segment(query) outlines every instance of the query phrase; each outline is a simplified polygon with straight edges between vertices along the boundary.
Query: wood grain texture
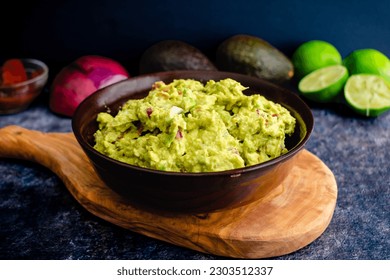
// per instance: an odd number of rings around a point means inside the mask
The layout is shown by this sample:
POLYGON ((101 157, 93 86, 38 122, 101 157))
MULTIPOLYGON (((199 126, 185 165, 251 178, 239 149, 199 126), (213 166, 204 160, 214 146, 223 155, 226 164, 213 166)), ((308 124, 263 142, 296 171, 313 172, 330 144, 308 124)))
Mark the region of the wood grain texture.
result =
POLYGON ((62 180, 69 191, 83 207, 95 215, 116 225, 147 236, 192 249, 211 254, 235 258, 265 258, 287 254, 297 250, 311 243, 324 232, 332 218, 337 198, 337 185, 334 175, 322 161, 305 149, 296 156, 296 163, 286 180, 262 199, 241 207, 200 215, 161 214, 140 209, 130 204, 110 189, 99 179, 88 159, 78 144, 72 133, 45 133, 29 130, 16 126, 8 126, 0 130, 0 157, 21 159, 36 162, 52 170, 62 180))

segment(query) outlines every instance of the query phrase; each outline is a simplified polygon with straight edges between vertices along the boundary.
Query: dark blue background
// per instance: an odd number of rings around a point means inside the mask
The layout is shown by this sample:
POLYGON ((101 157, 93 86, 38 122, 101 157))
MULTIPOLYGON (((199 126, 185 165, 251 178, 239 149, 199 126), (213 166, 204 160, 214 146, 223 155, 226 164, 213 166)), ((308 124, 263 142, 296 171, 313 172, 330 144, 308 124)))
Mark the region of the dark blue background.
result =
POLYGON ((56 0, 17 1, 10 1, 11 10, 2 8, 0 20, 3 31, 1 38, 1 60, 11 57, 30 57, 39 58, 50 64, 53 75, 61 67, 80 56, 88 54, 100 54, 116 59, 125 65, 133 75, 137 74, 139 57, 146 48, 158 41, 166 39, 178 39, 192 44, 204 52, 213 60, 217 45, 231 35, 242 33, 258 36, 266 40, 289 56, 299 44, 307 40, 318 39, 328 41, 335 45, 343 56, 356 49, 365 48, 375 48, 390 56, 390 21, 389 17, 390 5, 389 0, 369 1, 336 0, 324 1, 289 1, 285 0, 263 1, 202 0, 194 1, 164 1, 150 0, 136 1, 114 0, 56 0))

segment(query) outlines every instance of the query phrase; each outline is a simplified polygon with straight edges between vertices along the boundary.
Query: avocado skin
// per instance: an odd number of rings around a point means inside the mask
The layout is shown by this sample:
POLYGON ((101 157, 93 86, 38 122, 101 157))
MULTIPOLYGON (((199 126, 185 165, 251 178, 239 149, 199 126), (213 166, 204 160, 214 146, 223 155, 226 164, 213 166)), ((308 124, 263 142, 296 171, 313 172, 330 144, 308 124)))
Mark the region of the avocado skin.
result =
POLYGON ((189 44, 182 41, 174 40, 165 40, 157 43, 148 48, 142 55, 140 59, 139 68, 140 74, 150 73, 163 71, 184 70, 217 70, 214 64, 200 50, 189 44))
POLYGON ((289 58, 266 41, 260 38, 254 36, 242 34, 238 34, 227 39, 218 46, 216 54, 216 65, 219 70, 234 72, 240 73, 265 79, 275 83, 281 84, 287 82, 293 77, 294 73, 293 65, 289 58))

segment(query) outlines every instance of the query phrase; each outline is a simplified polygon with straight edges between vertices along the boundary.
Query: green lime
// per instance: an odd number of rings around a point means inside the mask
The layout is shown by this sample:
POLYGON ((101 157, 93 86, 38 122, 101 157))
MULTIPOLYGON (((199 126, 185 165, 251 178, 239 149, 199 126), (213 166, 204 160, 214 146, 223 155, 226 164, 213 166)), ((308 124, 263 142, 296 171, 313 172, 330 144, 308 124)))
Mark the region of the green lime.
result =
POLYGON ((390 84, 384 80, 381 76, 373 74, 354 74, 348 79, 344 89, 344 95, 347 103, 355 112, 368 117, 376 117, 390 109, 390 84))
POLYGON ((362 49, 360 50, 356 50, 352 52, 343 60, 343 64, 347 67, 348 70, 351 75, 356 74, 364 74, 362 73, 371 74, 376 74, 381 76, 390 82, 390 61, 388 57, 379 51, 374 49, 362 49))
POLYGON ((341 65, 332 65, 314 71, 307 75, 299 82, 298 87, 299 90, 303 96, 312 101, 324 103, 333 101, 335 98, 342 90, 348 78, 348 72, 347 68, 341 65))
POLYGON ((331 44, 327 42, 319 40, 311 40, 313 41, 308 41, 300 45, 295 51, 292 56, 292 62, 294 66, 295 70, 295 74, 298 79, 300 79, 313 71, 327 66, 334 65, 338 65, 342 63, 342 59, 341 55, 337 49, 331 44))

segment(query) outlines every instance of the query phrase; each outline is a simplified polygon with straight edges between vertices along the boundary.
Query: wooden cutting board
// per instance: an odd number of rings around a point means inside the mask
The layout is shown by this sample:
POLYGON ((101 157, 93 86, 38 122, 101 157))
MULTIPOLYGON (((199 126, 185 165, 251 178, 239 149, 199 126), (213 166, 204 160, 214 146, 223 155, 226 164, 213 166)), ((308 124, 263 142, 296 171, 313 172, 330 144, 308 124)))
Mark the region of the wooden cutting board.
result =
POLYGON ((260 200, 238 208, 198 215, 168 215, 145 211, 129 204, 110 189, 99 179, 88 159, 77 142, 72 133, 45 133, 29 130, 16 126, 8 126, 0 130, 0 157, 22 159, 36 162, 52 170, 59 177, 76 200, 86 209, 97 216, 119 226, 144 235, 205 253, 235 258, 267 258, 291 253, 309 244, 321 235, 330 223, 335 207, 337 196, 337 185, 334 175, 322 161, 307 150, 301 151, 297 156, 296 165, 284 182, 260 200))

